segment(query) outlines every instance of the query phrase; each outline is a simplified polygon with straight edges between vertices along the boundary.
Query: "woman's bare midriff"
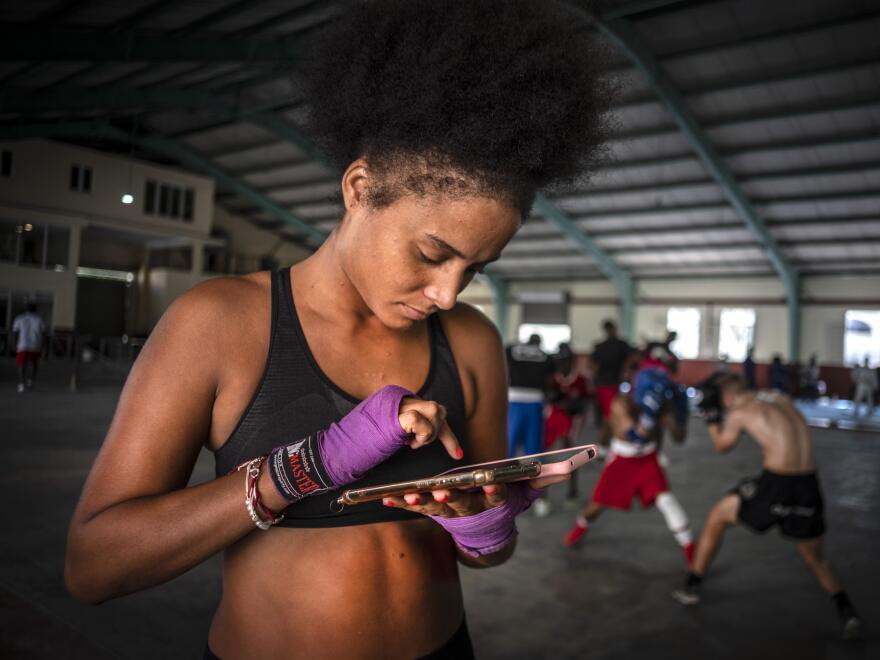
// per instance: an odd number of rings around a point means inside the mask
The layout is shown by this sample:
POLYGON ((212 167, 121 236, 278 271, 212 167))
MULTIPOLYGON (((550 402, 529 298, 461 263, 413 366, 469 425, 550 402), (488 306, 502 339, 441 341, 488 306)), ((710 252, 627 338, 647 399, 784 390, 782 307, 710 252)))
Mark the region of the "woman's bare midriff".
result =
POLYGON ((209 645, 214 653, 225 660, 241 658, 415 658, 440 648, 455 632, 464 616, 455 550, 449 536, 431 520, 426 520, 317 529, 275 528, 265 532, 255 531, 225 551, 223 574, 223 597, 210 628, 209 645))

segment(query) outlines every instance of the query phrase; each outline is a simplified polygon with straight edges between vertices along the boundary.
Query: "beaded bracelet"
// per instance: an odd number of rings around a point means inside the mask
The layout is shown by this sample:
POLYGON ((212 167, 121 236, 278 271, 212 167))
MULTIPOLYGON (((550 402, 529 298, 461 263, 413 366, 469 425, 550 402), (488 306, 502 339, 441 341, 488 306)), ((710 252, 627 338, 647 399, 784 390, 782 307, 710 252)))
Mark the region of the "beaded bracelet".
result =
POLYGON ((245 496, 245 505, 248 513, 257 528, 265 531, 282 520, 284 515, 275 515, 260 503, 260 495, 257 485, 261 473, 261 469, 266 457, 262 456, 238 465, 236 470, 246 469, 245 496))

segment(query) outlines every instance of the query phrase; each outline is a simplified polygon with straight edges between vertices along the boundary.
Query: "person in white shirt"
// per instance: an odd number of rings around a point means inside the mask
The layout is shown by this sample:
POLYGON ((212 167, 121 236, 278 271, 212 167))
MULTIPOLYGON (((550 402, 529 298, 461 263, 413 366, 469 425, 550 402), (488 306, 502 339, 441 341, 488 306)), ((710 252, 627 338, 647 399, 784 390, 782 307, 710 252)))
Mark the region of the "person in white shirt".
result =
POLYGON ((36 376, 38 363, 44 340, 45 328, 44 322, 36 312, 37 306, 33 303, 29 303, 26 312, 20 314, 14 319, 12 327, 16 345, 16 361, 19 376, 18 391, 21 392, 32 387, 36 376), (27 376, 27 365, 31 365, 31 375, 27 376))
POLYGON ((854 404, 854 413, 857 415, 859 411, 859 406, 862 401, 867 402, 868 408, 868 416, 873 415, 874 405, 874 393, 878 387, 878 377, 876 371, 870 367, 868 358, 865 356, 863 365, 854 367, 852 371, 852 378, 855 385, 854 404))

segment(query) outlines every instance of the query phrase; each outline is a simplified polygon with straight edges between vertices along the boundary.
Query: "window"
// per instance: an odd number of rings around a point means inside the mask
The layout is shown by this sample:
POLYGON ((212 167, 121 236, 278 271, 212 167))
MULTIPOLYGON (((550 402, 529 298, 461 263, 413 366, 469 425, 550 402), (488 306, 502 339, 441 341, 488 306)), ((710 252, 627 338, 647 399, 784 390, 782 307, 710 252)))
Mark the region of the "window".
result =
POLYGON ((207 273, 224 274, 229 273, 230 257, 227 246, 209 245, 205 245, 203 249, 203 272, 207 273))
POLYGON ((675 332, 677 336, 670 346, 673 353, 680 358, 687 359, 695 359, 699 356, 700 348, 700 328, 701 314, 699 308, 685 307, 668 308, 666 326, 668 332, 675 332))
POLYGON ((177 220, 189 221, 193 219, 194 207, 195 202, 194 197, 195 192, 193 188, 184 188, 170 184, 148 179, 145 184, 144 201, 144 213, 177 220))
POLYGON ((192 246, 180 246, 176 247, 158 248, 150 250, 149 257, 149 266, 152 268, 166 268, 174 270, 181 270, 188 271, 192 269, 192 246))
POLYGON ((170 201, 170 193, 169 186, 165 184, 161 184, 159 188, 159 194, 158 215, 163 216, 168 216, 170 201))
POLYGON ((11 177, 12 169, 12 152, 7 150, 2 150, 0 153, 0 177, 8 178, 11 177))
POLYGON ((0 220, 0 260, 16 264, 63 271, 67 265, 70 236, 70 231, 67 227, 0 220))
POLYGON ((65 270, 68 265, 68 257, 70 241, 70 230, 66 227, 50 226, 48 229, 48 243, 46 249, 46 259, 43 267, 51 270, 60 271, 65 270))
POLYGON ((21 226, 19 256, 19 264, 32 266, 43 267, 44 263, 44 249, 46 245, 46 238, 47 230, 46 226, 35 225, 31 223, 22 223, 21 226))
POLYGON ((174 187, 171 190, 171 201, 170 216, 173 218, 180 218, 180 212, 181 192, 180 188, 174 187))
POLYGON ((21 223, 7 220, 0 220, 0 261, 18 263, 19 236, 21 232, 21 223))
POLYGON ((522 323, 519 327, 518 334, 519 341, 526 342, 531 334, 536 334, 542 338, 541 349, 551 354, 557 352, 560 342, 571 342, 571 327, 568 322, 568 292, 557 290, 539 290, 537 291, 523 291, 518 294, 518 299, 522 304, 522 323))
POLYGON ((719 357, 726 356, 729 361, 736 362, 742 362, 746 357, 749 347, 753 344, 755 319, 756 317, 754 309, 734 308, 722 308, 720 315, 720 326, 718 348, 719 357))
POLYGON ((844 362, 847 366, 862 365, 866 357, 872 366, 880 363, 880 310, 846 310, 844 322, 844 345, 843 350, 844 362))
POLYGON ((157 185, 156 181, 149 179, 147 179, 145 183, 144 202, 144 213, 149 214, 155 214, 157 185))
POLYGON ((74 164, 71 166, 70 179, 70 189, 79 192, 90 193, 92 189, 92 168, 90 167, 74 164))
POLYGON ((541 348, 544 352, 552 354, 557 352, 561 342, 571 342, 571 326, 567 324, 533 323, 524 323, 519 326, 518 335, 519 342, 526 342, 532 334, 538 334, 541 338, 541 348))
POLYGON ((194 211, 194 188, 186 188, 184 191, 184 196, 182 217, 186 220, 192 220, 194 211))

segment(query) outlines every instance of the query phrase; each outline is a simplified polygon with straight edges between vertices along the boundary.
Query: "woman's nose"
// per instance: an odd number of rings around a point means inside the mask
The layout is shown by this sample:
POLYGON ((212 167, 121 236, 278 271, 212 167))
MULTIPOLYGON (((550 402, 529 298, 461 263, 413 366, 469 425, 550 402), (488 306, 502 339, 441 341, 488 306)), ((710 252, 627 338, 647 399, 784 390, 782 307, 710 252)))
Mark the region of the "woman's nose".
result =
POLYGON ((461 278, 460 274, 449 269, 449 272, 445 272, 439 275, 435 280, 425 287, 424 292, 427 298, 439 309, 448 310, 454 307, 459 292, 461 288, 461 278))

